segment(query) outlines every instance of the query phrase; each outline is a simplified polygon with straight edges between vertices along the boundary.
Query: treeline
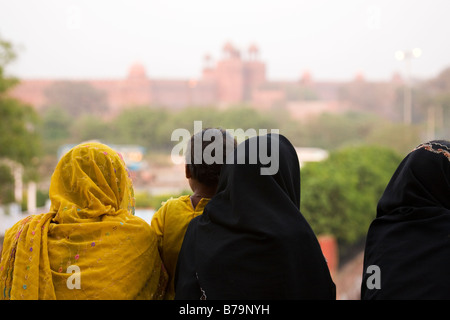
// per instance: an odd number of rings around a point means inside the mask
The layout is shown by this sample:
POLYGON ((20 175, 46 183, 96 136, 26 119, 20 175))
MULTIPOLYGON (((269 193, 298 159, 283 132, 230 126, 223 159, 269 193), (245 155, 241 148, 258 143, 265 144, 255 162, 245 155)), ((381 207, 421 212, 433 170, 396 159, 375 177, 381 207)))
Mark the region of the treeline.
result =
POLYGON ((228 108, 224 110, 212 107, 192 107, 176 111, 148 106, 129 108, 122 111, 117 117, 107 120, 101 117, 87 113, 74 117, 58 106, 47 107, 40 115, 41 120, 40 131, 42 138, 43 149, 46 154, 55 154, 58 147, 66 143, 78 143, 83 141, 95 139, 112 144, 137 144, 146 148, 148 153, 157 152, 169 152, 177 142, 171 141, 171 133, 178 128, 184 128, 193 133, 194 121, 202 121, 203 128, 210 127, 220 127, 226 129, 277 129, 291 140, 296 147, 317 147, 329 150, 335 150, 345 146, 359 144, 385 146, 394 148, 400 152, 406 152, 420 142, 421 127, 401 124, 388 121, 374 114, 358 112, 348 112, 344 114, 323 114, 314 118, 310 118, 300 121, 291 119, 288 113, 281 107, 277 110, 263 112, 247 106, 242 105, 228 108))

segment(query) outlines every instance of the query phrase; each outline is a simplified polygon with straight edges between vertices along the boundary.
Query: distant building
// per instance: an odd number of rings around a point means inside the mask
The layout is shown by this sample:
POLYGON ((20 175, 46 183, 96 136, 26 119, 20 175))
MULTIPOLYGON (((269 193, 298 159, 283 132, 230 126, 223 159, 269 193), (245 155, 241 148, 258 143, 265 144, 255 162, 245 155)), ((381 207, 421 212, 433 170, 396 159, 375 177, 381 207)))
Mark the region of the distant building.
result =
MULTIPOLYGON (((149 76, 143 65, 136 63, 131 66, 127 76, 121 79, 76 80, 82 82, 87 82, 93 87, 105 93, 109 109, 107 116, 112 117, 116 115, 125 108, 136 106, 157 106, 176 110, 191 106, 212 106, 225 107, 242 103, 263 110, 283 107, 295 118, 302 118, 319 114, 323 112, 341 112, 356 107, 346 99, 360 92, 365 97, 360 87, 367 83, 362 73, 358 73, 353 80, 346 82, 316 82, 309 71, 305 71, 297 81, 269 81, 266 76, 266 65, 260 58, 259 48, 254 44, 250 45, 244 54, 229 42, 223 46, 220 59, 215 63, 210 55, 205 55, 203 69, 201 75, 198 79, 156 79, 149 76)), ((40 79, 23 79, 20 84, 11 90, 11 95, 32 105, 38 110, 49 104, 46 92, 54 83, 65 79, 44 80, 40 79)), ((397 76, 390 81, 375 84, 377 92, 382 92, 384 97, 388 97, 390 101, 381 103, 374 102, 381 113, 390 115, 391 111, 393 93, 396 87, 401 86, 401 80, 397 76)))

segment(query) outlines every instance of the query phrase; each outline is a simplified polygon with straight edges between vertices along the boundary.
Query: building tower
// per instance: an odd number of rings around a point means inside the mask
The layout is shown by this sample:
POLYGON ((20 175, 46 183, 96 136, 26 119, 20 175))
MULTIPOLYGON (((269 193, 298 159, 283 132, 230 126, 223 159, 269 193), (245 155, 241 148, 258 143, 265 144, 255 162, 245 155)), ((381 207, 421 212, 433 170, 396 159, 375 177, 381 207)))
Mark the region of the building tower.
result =
POLYGON ((150 105, 152 97, 151 94, 151 82, 147 76, 145 68, 141 63, 135 63, 130 67, 127 78, 123 82, 122 93, 125 101, 127 101, 129 105, 150 105))
POLYGON ((222 49, 222 54, 223 58, 217 64, 216 77, 218 93, 218 99, 221 104, 231 104, 243 101, 244 72, 243 63, 241 59, 240 52, 229 42, 227 42, 222 49))
POLYGON ((243 96, 243 100, 247 101, 251 100, 253 91, 266 81, 266 75, 265 64, 259 60, 259 48, 255 44, 251 44, 248 49, 248 59, 244 65, 244 81, 243 96))

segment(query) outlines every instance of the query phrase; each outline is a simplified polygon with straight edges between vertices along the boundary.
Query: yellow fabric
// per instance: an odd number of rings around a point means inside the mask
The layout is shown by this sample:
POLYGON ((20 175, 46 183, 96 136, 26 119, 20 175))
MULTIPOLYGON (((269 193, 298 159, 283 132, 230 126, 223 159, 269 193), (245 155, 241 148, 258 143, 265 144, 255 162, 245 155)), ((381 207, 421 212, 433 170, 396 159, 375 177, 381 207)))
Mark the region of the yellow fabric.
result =
POLYGON ((29 216, 19 222, 6 232, 0 266, 0 298, 5 299, 159 299, 163 298, 167 281, 167 275, 158 252, 156 235, 147 222, 134 215, 134 195, 130 176, 120 155, 107 146, 97 143, 84 143, 70 150, 59 162, 52 176, 49 193, 51 202, 50 213, 29 216))
POLYGON ((179 251, 180 251, 186 230, 190 221, 195 217, 203 213, 204 208, 210 199, 204 198, 200 200, 194 210, 189 195, 185 195, 175 199, 168 199, 154 215, 151 222, 151 226, 158 236, 158 245, 161 257, 169 275, 169 282, 166 293, 165 299, 174 299, 175 294, 174 285, 174 278, 179 251))

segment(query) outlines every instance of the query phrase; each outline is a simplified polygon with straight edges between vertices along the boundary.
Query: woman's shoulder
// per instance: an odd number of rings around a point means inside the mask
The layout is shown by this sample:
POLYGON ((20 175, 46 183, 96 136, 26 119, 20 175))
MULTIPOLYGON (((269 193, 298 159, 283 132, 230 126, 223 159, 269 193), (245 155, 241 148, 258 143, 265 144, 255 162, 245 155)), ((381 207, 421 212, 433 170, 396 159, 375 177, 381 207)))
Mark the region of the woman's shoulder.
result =
MULTIPOLYGON (((25 217, 17 221, 11 228, 7 229, 5 233, 15 232, 13 231, 21 230, 32 222, 38 222, 38 223, 50 213, 42 213, 40 214, 32 214, 25 217)), ((48 216, 51 218, 52 215, 48 216)))

